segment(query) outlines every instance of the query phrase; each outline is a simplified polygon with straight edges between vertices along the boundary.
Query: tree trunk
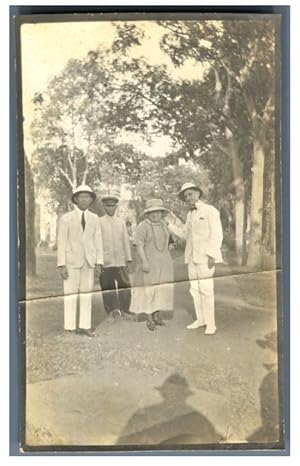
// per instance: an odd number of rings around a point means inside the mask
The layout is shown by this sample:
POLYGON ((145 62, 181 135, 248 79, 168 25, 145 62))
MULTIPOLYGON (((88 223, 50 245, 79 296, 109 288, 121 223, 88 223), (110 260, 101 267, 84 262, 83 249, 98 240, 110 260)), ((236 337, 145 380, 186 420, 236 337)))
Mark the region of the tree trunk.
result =
POLYGON ((26 276, 28 277, 36 275, 36 264, 35 241, 35 197, 34 182, 30 164, 25 153, 24 156, 25 182, 25 220, 26 246, 25 244, 26 252, 26 276))
POLYGON ((243 251, 244 226, 245 196, 245 190, 244 185, 242 164, 239 158, 239 145, 237 140, 231 135, 228 138, 229 149, 231 157, 233 172, 234 179, 235 201, 235 245, 237 260, 240 265, 242 263, 243 251))
POLYGON ((275 185, 275 175, 274 170, 271 175, 271 183, 270 204, 270 248, 271 254, 276 254, 276 249, 277 251, 276 244, 276 206, 275 185))
POLYGON ((243 247, 242 260, 241 265, 246 265, 247 263, 247 234, 249 222, 249 217, 248 210, 249 212, 249 207, 248 203, 249 203, 245 192, 244 207, 244 215, 243 234, 243 247))
POLYGON ((264 176, 264 168, 265 156, 263 142, 257 139, 253 142, 253 155, 252 178, 251 203, 250 214, 250 232, 247 265, 251 267, 260 268, 262 261, 262 233, 263 211, 264 176))
POLYGON ((275 166, 274 151, 270 150, 268 154, 266 154, 265 165, 265 173, 264 206, 263 229, 263 264, 264 269, 272 269, 276 268, 276 215, 275 182, 275 166))

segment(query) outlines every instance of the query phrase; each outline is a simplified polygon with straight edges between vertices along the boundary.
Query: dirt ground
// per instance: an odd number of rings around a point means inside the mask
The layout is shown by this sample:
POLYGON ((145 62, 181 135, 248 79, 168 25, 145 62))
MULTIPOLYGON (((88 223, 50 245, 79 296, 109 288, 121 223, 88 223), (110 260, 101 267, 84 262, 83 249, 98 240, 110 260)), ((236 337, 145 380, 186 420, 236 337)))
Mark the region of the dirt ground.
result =
POLYGON ((187 330, 185 326, 194 320, 194 312, 182 256, 175 259, 175 311, 165 315, 167 325, 154 332, 148 331, 143 320, 137 322, 122 320, 110 323, 103 309, 101 294, 97 285, 93 294, 93 326, 97 335, 93 339, 63 332, 63 311, 62 284, 56 269, 54 251, 40 251, 38 258, 38 277, 27 285, 26 325, 26 441, 28 445, 113 445, 117 448, 128 445, 160 445, 162 449, 175 445, 203 445, 217 443, 241 443, 246 442, 277 443, 279 439, 278 422, 278 396, 276 363, 277 319, 274 293, 276 276, 275 271, 252 273, 244 269, 234 270, 222 264, 217 268, 215 282, 217 334, 205 337, 203 329, 187 330))

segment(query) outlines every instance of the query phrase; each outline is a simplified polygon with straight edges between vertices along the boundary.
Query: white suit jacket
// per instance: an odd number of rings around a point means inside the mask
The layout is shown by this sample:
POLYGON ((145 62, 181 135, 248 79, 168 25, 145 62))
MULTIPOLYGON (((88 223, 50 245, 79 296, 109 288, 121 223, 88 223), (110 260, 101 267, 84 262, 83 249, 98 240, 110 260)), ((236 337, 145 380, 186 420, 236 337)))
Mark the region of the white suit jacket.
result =
POLYGON ((127 229, 125 223, 121 218, 114 215, 113 217, 106 214, 99 219, 101 229, 103 245, 104 267, 121 267, 126 265, 126 261, 132 261, 130 244, 127 229))
POLYGON ((101 230, 98 216, 86 210, 84 213, 86 222, 84 232, 81 223, 81 216, 82 212, 76 206, 74 210, 62 216, 59 225, 57 247, 57 266, 65 265, 74 268, 82 268, 85 259, 92 268, 97 264, 103 264, 103 254, 101 230))
POLYGON ((196 204, 196 210, 190 211, 188 212, 186 222, 183 228, 177 226, 169 223, 169 228, 171 232, 180 237, 186 239, 185 258, 185 263, 193 262, 199 264, 207 262, 207 256, 214 258, 216 262, 223 262, 221 248, 223 237, 222 227, 218 210, 214 207, 199 200, 196 204))

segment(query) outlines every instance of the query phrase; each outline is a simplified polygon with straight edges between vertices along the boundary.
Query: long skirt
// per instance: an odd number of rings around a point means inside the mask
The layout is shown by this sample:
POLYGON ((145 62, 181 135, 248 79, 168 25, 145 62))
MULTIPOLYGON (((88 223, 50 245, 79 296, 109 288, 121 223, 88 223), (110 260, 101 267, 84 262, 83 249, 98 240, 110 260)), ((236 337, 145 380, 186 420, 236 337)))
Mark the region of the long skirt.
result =
POLYGON ((135 269, 131 276, 132 290, 132 294, 130 311, 136 314, 145 313, 150 314, 156 311, 172 311, 174 303, 174 279, 173 262, 168 249, 162 252, 156 251, 148 260, 150 268, 149 274, 144 272, 143 273, 141 259, 137 258, 135 269))

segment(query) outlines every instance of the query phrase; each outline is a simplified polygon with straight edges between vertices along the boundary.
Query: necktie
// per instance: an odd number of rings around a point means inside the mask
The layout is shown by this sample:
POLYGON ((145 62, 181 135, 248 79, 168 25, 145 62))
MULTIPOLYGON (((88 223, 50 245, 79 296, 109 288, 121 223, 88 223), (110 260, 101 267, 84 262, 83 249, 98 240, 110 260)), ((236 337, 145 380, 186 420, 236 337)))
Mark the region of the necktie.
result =
POLYGON ((83 231, 85 230, 86 221, 85 220, 84 212, 82 212, 81 223, 83 231))

